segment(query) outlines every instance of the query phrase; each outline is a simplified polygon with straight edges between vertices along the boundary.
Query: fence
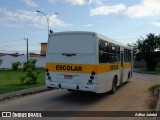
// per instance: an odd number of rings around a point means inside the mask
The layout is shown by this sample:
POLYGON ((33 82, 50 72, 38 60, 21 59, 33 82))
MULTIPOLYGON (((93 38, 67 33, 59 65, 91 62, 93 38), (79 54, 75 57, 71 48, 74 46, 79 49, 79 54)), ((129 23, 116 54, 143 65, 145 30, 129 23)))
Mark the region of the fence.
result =
MULTIPOLYGON (((16 57, 8 55, 4 55, 6 56, 1 56, 0 59, 3 61, 1 66, 0 67, 2 69, 11 69, 12 67, 12 63, 15 62, 19 61, 20 62, 23 64, 25 61, 26 63, 26 60, 27 56, 25 55, 18 56, 16 57)), ((36 57, 29 57, 29 59, 36 59, 37 60, 36 65, 37 68, 45 68, 46 57, 44 56, 40 56, 36 57)))

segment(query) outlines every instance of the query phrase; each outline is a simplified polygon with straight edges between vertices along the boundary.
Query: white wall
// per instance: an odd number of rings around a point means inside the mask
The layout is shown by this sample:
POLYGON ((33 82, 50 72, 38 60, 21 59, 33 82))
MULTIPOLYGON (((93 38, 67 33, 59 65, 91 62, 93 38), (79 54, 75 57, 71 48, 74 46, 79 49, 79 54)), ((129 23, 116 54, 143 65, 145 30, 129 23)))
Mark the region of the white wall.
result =
MULTIPOLYGON (((1 56, 0 59, 3 61, 1 66, 0 67, 0 68, 11 69, 12 68, 12 64, 13 62, 17 62, 18 61, 22 63, 26 62, 26 55, 18 56, 19 57, 15 57, 8 55, 4 55, 6 56, 1 56)), ((42 56, 38 57, 31 57, 28 59, 37 59, 36 67, 39 68, 43 67, 44 69, 45 67, 46 57, 42 56)))
POLYGON ((43 68, 41 67, 45 68, 46 58, 45 56, 41 56, 39 57, 30 57, 30 59, 37 59, 36 66, 38 68, 43 68))

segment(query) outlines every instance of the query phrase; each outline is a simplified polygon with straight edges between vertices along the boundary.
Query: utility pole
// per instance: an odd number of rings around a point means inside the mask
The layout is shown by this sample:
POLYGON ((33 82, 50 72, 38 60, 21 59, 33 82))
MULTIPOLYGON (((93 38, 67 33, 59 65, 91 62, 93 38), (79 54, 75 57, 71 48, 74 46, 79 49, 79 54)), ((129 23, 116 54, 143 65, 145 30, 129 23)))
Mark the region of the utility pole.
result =
POLYGON ((29 59, 28 54, 28 37, 27 40, 27 63, 29 59))
POLYGON ((27 63, 29 61, 28 50, 28 38, 25 38, 23 39, 27 41, 27 63))

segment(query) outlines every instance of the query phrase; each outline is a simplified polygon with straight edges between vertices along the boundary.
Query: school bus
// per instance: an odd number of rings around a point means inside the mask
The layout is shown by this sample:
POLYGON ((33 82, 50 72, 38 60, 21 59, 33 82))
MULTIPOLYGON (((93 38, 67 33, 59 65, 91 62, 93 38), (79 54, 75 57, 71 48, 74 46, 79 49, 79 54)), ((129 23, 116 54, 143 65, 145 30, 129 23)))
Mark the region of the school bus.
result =
POLYGON ((50 33, 47 45, 46 60, 46 75, 45 79, 47 87, 59 88, 63 89, 83 91, 88 91, 96 93, 104 93, 110 91, 115 92, 117 87, 122 84, 127 82, 132 76, 132 49, 129 47, 120 43, 110 39, 102 35, 95 32, 77 31, 72 31, 68 32, 64 32, 50 33))

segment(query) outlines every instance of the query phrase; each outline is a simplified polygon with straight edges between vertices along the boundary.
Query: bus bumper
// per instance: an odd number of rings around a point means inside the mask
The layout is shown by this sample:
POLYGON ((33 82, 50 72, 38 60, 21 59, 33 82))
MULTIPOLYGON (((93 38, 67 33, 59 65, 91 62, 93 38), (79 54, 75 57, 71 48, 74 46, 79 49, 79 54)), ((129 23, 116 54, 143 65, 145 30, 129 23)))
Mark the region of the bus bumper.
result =
POLYGON ((89 85, 75 84, 62 83, 52 82, 50 83, 46 83, 46 87, 57 88, 66 89, 77 90, 84 91, 95 92, 96 94, 96 85, 95 84, 89 85))

